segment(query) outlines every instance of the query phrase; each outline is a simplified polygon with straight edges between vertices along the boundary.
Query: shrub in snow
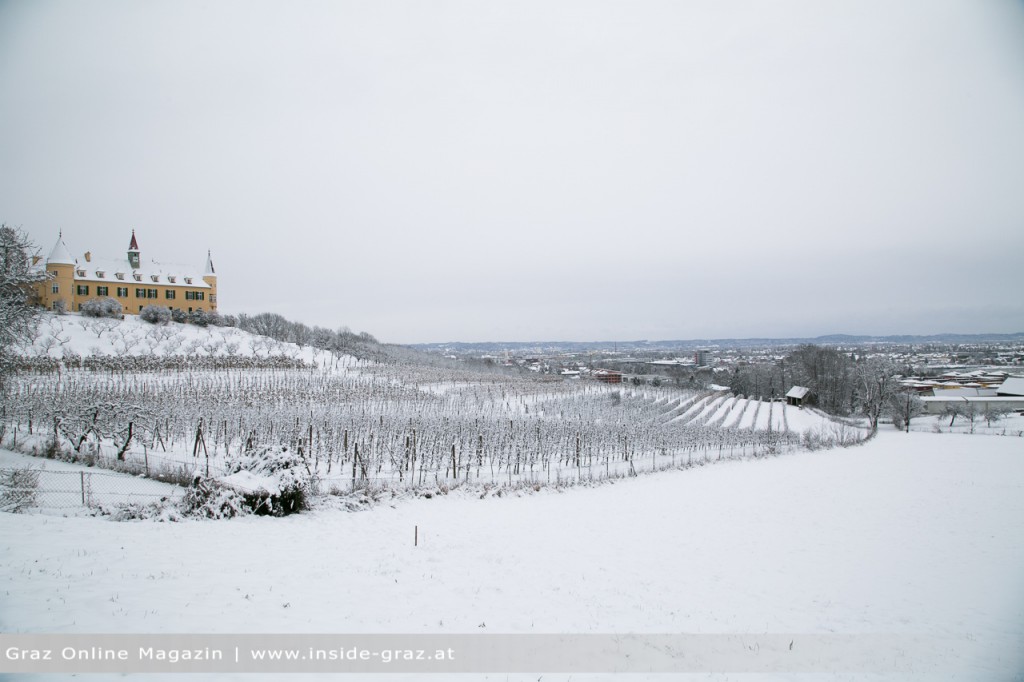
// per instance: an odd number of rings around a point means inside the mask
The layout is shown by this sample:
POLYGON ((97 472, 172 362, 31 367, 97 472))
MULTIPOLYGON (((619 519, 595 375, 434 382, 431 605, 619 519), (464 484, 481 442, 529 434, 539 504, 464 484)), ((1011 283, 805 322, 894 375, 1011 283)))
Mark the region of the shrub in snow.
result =
POLYGON ((188 314, 188 320, 190 323, 200 327, 205 327, 212 323, 210 314, 202 310, 196 310, 188 314))
POLYGON ((117 300, 107 297, 88 300, 80 306, 80 310, 81 314, 87 317, 102 318, 110 318, 119 319, 123 317, 123 310, 122 306, 117 300))
POLYGON ((171 317, 172 321, 179 323, 186 323, 188 320, 188 315, 185 311, 176 308, 171 311, 171 317))
POLYGON ((151 305, 147 305, 139 313, 140 318, 147 322, 154 324, 165 324, 171 320, 172 313, 169 308, 161 306, 151 305))
POLYGON ((40 472, 35 469, 25 468, 0 471, 0 511, 13 512, 21 512, 35 504, 40 472))
POLYGON ((187 491, 179 506, 182 514, 194 517, 216 519, 230 518, 250 514, 252 510, 243 496, 236 491, 199 477, 197 477, 187 491))
POLYGON ((174 522, 179 521, 182 517, 181 512, 172 505, 168 504, 168 500, 164 498, 160 500, 148 503, 129 503, 119 504, 111 508, 101 508, 101 512, 107 514, 115 521, 152 520, 163 522, 167 521, 174 522))
POLYGON ((251 510, 256 514, 282 516, 298 512, 308 508, 308 500, 315 487, 315 479, 302 455, 286 446, 262 446, 250 453, 228 458, 225 464, 227 475, 219 479, 219 483, 242 494, 251 510))

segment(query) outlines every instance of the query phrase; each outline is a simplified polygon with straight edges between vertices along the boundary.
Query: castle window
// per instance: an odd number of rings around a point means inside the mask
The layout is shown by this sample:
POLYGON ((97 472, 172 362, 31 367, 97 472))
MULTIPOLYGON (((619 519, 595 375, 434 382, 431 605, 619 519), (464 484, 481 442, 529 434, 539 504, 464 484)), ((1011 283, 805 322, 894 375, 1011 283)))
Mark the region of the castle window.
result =
POLYGON ((97 295, 100 296, 107 296, 109 295, 107 286, 98 286, 97 289, 97 295))
POLYGON ((77 295, 89 295, 89 285, 77 285, 77 295))
POLYGON ((154 299, 158 297, 158 290, 156 289, 147 289, 146 292, 146 297, 148 298, 152 298, 154 299))
POLYGON ((105 271, 99 270, 97 271, 96 272, 96 276, 99 278, 105 278, 105 271))
POLYGON ((83 269, 76 270, 79 277, 85 277, 86 273, 87 272, 83 269))
POLYGON ((151 280, 154 282, 158 282, 159 280, 159 275, 151 275, 151 280))
POLYGON ((175 299, 175 291, 169 289, 165 291, 165 298, 169 300, 171 300, 175 299))
POLYGON ((117 272, 116 274, 115 272, 115 277, 119 280, 123 280, 124 278, 124 273, 122 272, 117 272))
POLYGON ((128 288, 126 287, 117 287, 117 296, 120 297, 125 297, 125 299, 128 295, 128 288))
POLYGON ((133 274, 133 279, 134 277, 135 281, 140 282, 142 281, 142 276, 143 275, 135 273, 137 274, 133 274))
POLYGON ((55 294, 59 293, 59 285, 57 284, 53 284, 51 288, 51 293, 55 294))
POLYGON ((185 283, 188 284, 192 284, 192 278, 190 277, 185 277, 185 283))
POLYGON ((168 281, 173 284, 174 283, 176 282, 176 276, 168 276, 168 281))
POLYGON ((50 275, 54 277, 57 277, 59 273, 56 271, 50 271, 50 275))
POLYGON ((186 291, 185 298, 186 296, 186 300, 205 300, 205 292, 197 291, 186 291))
POLYGON ((135 297, 138 298, 145 298, 146 296, 146 290, 143 288, 136 288, 135 291, 135 297))

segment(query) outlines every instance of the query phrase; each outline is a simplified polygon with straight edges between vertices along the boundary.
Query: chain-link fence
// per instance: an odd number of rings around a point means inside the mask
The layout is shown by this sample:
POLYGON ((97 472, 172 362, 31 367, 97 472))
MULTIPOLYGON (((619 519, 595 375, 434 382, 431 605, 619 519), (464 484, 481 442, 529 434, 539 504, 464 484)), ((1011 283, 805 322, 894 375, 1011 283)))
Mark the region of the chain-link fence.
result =
POLYGON ((23 511, 31 508, 60 509, 109 507, 121 504, 137 503, 144 504, 155 500, 177 498, 184 494, 183 488, 150 479, 109 472, 79 471, 60 471, 28 468, 14 469, 0 469, 0 511, 23 511))

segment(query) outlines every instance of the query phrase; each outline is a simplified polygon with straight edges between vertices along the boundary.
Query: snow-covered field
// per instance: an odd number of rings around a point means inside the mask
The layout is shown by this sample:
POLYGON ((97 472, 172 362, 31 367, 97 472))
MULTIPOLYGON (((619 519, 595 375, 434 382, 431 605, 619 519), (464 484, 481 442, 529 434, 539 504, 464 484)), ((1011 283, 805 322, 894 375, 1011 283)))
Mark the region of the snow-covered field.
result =
MULTIPOLYGON (((0 514, 0 631, 11 633, 608 633, 874 633, 936 635, 964 643, 940 656, 920 679, 1019 680, 1024 663, 1024 439, 1010 437, 884 431, 866 445, 663 472, 592 487, 478 499, 468 495, 395 499, 359 513, 326 510, 284 518, 245 518, 214 522, 113 522, 105 518, 0 514)), ((856 675, 693 676, 698 679, 908 679, 904 676, 856 675)), ((480 675, 458 679, 537 680, 538 676, 480 675)), ((542 680, 608 679, 613 676, 543 675, 542 680)))

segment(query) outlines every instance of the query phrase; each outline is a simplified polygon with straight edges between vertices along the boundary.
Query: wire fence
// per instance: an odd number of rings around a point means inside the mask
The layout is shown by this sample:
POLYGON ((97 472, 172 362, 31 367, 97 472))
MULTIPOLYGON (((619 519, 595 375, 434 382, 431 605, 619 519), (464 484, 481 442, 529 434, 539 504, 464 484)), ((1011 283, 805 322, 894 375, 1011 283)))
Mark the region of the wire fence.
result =
POLYGON ((144 504, 156 500, 181 498, 184 494, 185 488, 149 479, 110 472, 65 471, 25 468, 0 468, 0 511, 22 511, 30 508, 67 509, 79 508, 92 509, 132 503, 144 504))

